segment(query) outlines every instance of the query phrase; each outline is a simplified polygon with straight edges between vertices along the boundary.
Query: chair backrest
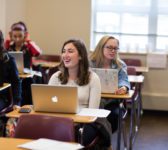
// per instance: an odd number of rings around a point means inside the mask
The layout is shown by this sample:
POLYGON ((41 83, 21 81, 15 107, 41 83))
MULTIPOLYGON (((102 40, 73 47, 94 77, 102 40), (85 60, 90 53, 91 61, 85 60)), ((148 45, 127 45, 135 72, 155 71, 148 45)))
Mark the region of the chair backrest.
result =
POLYGON ((128 65, 127 70, 128 75, 136 75, 136 70, 133 66, 129 66, 128 65))
POLYGON ((29 114, 27 115, 23 115, 19 117, 18 123, 16 128, 14 137, 17 138, 23 138, 34 139, 45 138, 63 141, 73 142, 75 141, 74 124, 72 119, 68 118, 56 117, 52 116, 40 115, 33 115, 29 114))
POLYGON ((52 75, 59 70, 59 67, 57 65, 56 67, 50 68, 47 70, 46 71, 46 81, 47 79, 46 83, 48 83, 49 80, 52 75))
POLYGON ((124 58, 126 59, 122 59, 127 65, 128 66, 141 66, 141 60, 139 59, 133 59, 127 58, 129 59, 124 58))
POLYGON ((39 56, 35 58, 35 59, 39 60, 37 59, 42 60, 54 62, 60 62, 61 58, 61 56, 59 55, 53 55, 41 54, 43 55, 39 55, 39 56))

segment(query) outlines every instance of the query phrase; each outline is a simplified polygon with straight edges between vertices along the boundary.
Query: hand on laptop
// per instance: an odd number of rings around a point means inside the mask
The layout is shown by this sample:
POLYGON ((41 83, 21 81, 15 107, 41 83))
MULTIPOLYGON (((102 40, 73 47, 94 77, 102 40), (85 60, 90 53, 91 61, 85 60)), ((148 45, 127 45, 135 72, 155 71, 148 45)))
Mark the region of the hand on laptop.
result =
POLYGON ((122 95, 127 93, 127 88, 124 86, 120 87, 120 88, 116 90, 115 94, 117 94, 122 95))

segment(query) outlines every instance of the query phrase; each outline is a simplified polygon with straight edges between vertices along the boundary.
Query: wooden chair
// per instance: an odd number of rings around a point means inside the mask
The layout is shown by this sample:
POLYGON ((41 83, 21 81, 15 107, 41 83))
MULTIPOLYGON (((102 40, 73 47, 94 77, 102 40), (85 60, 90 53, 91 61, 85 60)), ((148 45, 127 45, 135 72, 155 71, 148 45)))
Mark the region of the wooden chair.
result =
POLYGON ((56 67, 50 68, 48 68, 45 72, 45 81, 47 84, 49 80, 52 75, 59 70, 59 67, 57 65, 56 67))
POLYGON ((43 55, 40 55, 34 59, 37 60, 41 60, 53 62, 60 62, 61 58, 61 56, 59 55, 55 55, 41 54, 43 55))
POLYGON ((140 59, 134 59, 130 58, 132 59, 128 58, 127 59, 125 58, 123 59, 122 59, 127 65, 128 66, 141 66, 141 62, 140 59))
POLYGON ((36 139, 42 138, 46 138, 63 141, 74 142, 75 140, 74 124, 72 119, 59 117, 50 116, 42 115, 33 115, 27 114, 29 115, 23 115, 19 118, 18 123, 16 128, 14 137, 17 138, 36 139))
MULTIPOLYGON (((37 66, 33 65, 33 70, 40 71, 42 74, 42 83, 47 84, 49 79, 51 75, 50 75, 51 73, 49 72, 51 72, 56 68, 57 71, 58 69, 58 67, 49 68, 47 67, 43 67, 40 65, 37 66)), ((39 56, 34 58, 34 61, 44 61, 48 62, 46 61, 51 62, 60 62, 61 60, 61 56, 59 55, 51 55, 43 54, 39 56)))

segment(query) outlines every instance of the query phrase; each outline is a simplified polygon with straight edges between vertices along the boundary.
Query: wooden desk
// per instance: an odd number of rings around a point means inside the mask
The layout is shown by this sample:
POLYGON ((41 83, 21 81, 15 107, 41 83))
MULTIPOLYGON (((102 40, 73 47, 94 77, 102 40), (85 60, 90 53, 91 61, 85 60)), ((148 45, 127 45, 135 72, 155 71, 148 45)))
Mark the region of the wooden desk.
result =
POLYGON ((8 112, 12 110, 13 108, 13 98, 11 84, 9 83, 4 83, 3 86, 0 87, 0 91, 7 90, 8 94, 7 93, 7 97, 9 101, 9 102, 8 106, 1 110, 0 115, 3 116, 7 113, 5 112, 8 112))
MULTIPOLYGON (((94 122, 97 118, 97 117, 84 116, 80 116, 76 114, 71 114, 55 113, 51 113, 39 112, 35 112, 30 105, 26 105, 22 107, 26 107, 31 108, 31 112, 28 114, 38 114, 51 116, 62 117, 70 118, 74 120, 74 122, 79 123, 90 123, 94 122)), ((6 117, 10 117, 19 118, 21 114, 22 115, 26 113, 18 113, 19 109, 16 109, 6 114, 6 117)))
POLYGON ((28 78, 32 78, 34 76, 31 74, 19 74, 19 77, 22 79, 28 78))
POLYGON ((0 91, 1 91, 10 87, 12 85, 8 83, 4 83, 3 86, 0 87, 0 91))
POLYGON ((21 144, 25 144, 24 143, 32 141, 33 140, 28 139, 24 139, 12 138, 5 138, 1 137, 0 140, 0 149, 3 150, 26 150, 22 148, 18 148, 17 146, 21 144))
MULTIPOLYGON (((16 147, 19 145, 24 144, 28 142, 36 141, 37 140, 30 139, 26 139, 12 138, 8 138, 0 137, 0 146, 1 144, 0 150, 26 150, 26 148, 22 148, 16 147)), ((79 145, 79 143, 73 142, 63 142, 62 144, 61 142, 61 146, 63 143, 67 144, 71 143, 69 144, 79 145)), ((58 141, 56 140, 56 142, 60 142, 58 141)), ((37 147, 37 142, 36 145, 37 147)), ((57 147, 56 149, 58 149, 57 147)), ((50 146, 50 143, 49 144, 50 146)))
POLYGON ((21 79, 30 78, 31 78, 35 75, 41 77, 42 77, 42 73, 38 71, 33 70, 28 68, 24 68, 24 73, 20 73, 19 76, 21 79))
POLYGON ((137 73, 144 73, 149 71, 149 68, 145 66, 133 66, 136 70, 137 73))
MULTIPOLYGON (((135 91, 131 90, 126 94, 122 95, 120 95, 109 93, 102 93, 101 96, 102 98, 106 98, 107 100, 110 99, 118 99, 119 103, 119 111, 118 126, 118 133, 117 142, 117 146, 116 150, 120 150, 121 143, 121 139, 122 123, 122 115, 123 101, 127 99, 131 99, 133 96, 134 92, 135 91)), ((125 149, 127 148, 126 146, 125 149)), ((126 140, 125 138, 124 140, 126 140)))
POLYGON ((101 97, 103 98, 116 99, 129 99, 133 96, 134 92, 135 91, 131 90, 126 94, 122 95, 120 95, 109 93, 101 93, 101 97))
POLYGON ((33 65, 38 66, 36 65, 40 65, 45 68, 52 68, 57 66, 61 63, 60 62, 56 62, 46 61, 38 60, 34 60, 33 63, 33 65))

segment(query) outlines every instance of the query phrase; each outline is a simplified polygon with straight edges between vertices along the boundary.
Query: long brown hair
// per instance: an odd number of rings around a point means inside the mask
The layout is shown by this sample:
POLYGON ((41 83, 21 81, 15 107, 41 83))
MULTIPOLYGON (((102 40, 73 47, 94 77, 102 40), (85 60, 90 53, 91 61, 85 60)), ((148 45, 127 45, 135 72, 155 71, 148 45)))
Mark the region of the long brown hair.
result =
MULTIPOLYGON (((109 39, 113 39, 117 40, 119 46, 119 42, 118 39, 114 38, 116 37, 110 36, 105 36, 101 38, 96 47, 94 51, 90 56, 90 60, 94 62, 95 62, 97 68, 98 67, 102 67, 104 62, 104 56, 103 52, 105 44, 106 44, 109 39)), ((118 65, 116 66, 120 68, 121 66, 120 59, 117 51, 116 57, 115 57, 113 61, 112 59, 112 63, 118 65)))
MULTIPOLYGON (((61 53, 63 53, 63 50, 65 46, 66 45, 70 43, 72 43, 76 48, 79 54, 79 55, 81 58, 79 61, 79 67, 78 71, 77 76, 78 79, 77 79, 76 83, 81 86, 84 85, 88 84, 89 82, 89 75, 90 77, 89 66, 88 57, 86 47, 84 43, 84 42, 79 39, 70 39, 64 43, 62 47, 61 53)), ((59 78, 62 84, 66 84, 68 81, 69 73, 68 75, 68 70, 65 66, 62 60, 60 66, 61 73, 59 74, 59 78)))
POLYGON ((0 29, 0 61, 5 62, 7 62, 9 60, 9 56, 7 52, 4 47, 4 39, 2 31, 0 29))
POLYGON ((0 29, 0 60, 3 60, 3 56, 4 46, 4 39, 2 31, 0 29))

